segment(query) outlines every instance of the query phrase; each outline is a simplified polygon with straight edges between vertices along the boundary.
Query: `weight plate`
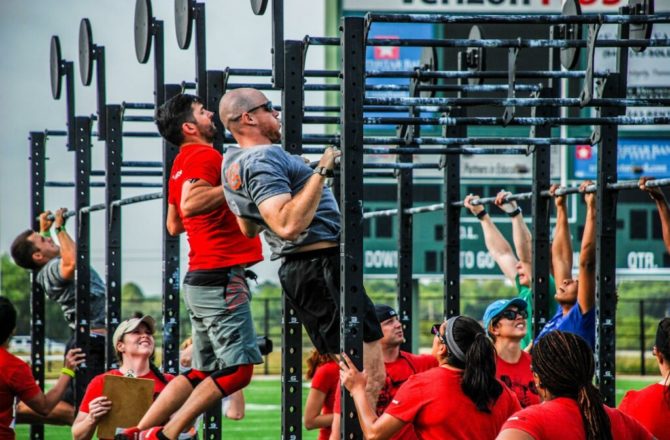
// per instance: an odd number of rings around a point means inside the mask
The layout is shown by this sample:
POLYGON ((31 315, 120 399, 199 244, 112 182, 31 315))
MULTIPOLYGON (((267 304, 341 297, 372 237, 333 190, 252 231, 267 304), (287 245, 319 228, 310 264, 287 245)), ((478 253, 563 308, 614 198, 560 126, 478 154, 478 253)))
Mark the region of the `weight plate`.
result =
MULTIPOLYGON (((654 0, 629 0, 628 6, 629 6, 631 15, 650 15, 654 14, 654 0)), ((630 24, 630 31, 629 35, 630 39, 650 39, 652 34, 653 27, 652 23, 630 24)), ((636 52, 643 52, 647 46, 641 46, 639 47, 631 47, 636 52)))
POLYGON ((195 0, 175 0, 174 4, 176 33, 178 45, 181 49, 186 49, 190 46, 190 42, 192 34, 194 13, 193 15, 195 0))
POLYGON ((58 36, 52 36, 50 47, 50 71, 51 89, 53 98, 57 100, 60 99, 62 84, 62 63, 61 50, 58 36))
POLYGON ((139 62, 143 64, 147 62, 151 52, 151 38, 153 17, 152 13, 151 0, 137 0, 135 7, 134 33, 136 57, 139 62))
MULTIPOLYGON (((579 59, 580 48, 576 47, 572 47, 568 48, 561 48, 560 53, 561 65, 567 69, 571 69, 575 67, 579 59)), ((564 32, 563 39, 568 40, 577 40, 582 38, 582 26, 579 24, 564 24, 560 26, 564 32)), ((562 16, 572 16, 581 15, 581 8, 578 0, 566 0, 562 8, 562 16)))
MULTIPOLYGON (((422 71, 436 71, 438 68, 437 57, 438 59, 437 49, 434 47, 426 47, 423 48, 420 60, 420 66, 419 66, 422 71)), ((429 78, 421 81, 421 85, 428 85, 433 86, 437 84, 437 78, 429 78)), ((427 91, 421 91, 419 96, 427 98, 434 97, 436 93, 434 90, 429 90, 427 91)))
POLYGON ((87 18, 83 18, 80 23, 79 34, 79 68, 81 81, 85 87, 91 85, 93 66, 93 60, 94 56, 93 51, 92 34, 90 22, 87 18))
POLYGON ((268 0, 251 0, 251 6, 252 10, 255 15, 262 15, 264 14, 268 4, 268 0))
MULTIPOLYGON (((473 72, 481 72, 485 70, 486 66, 486 52, 484 47, 471 47, 466 49, 466 62, 468 71, 473 72)), ((482 30, 479 26, 475 25, 470 30, 468 38, 470 40, 479 41, 484 39, 482 30)), ((480 85, 484 83, 484 78, 468 78, 468 85, 480 85)))

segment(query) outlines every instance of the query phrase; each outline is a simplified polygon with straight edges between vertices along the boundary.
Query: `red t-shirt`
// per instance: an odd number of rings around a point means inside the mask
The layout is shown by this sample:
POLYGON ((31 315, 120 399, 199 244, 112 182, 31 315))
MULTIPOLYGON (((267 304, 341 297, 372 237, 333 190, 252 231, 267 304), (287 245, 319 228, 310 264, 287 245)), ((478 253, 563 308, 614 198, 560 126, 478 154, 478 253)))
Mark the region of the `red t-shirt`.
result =
POLYGON ((413 376, 399 389, 386 412, 404 422, 413 424, 418 438, 427 439, 439 439, 490 440, 495 438, 506 419, 520 408, 518 400, 513 392, 504 386, 502 392, 491 409, 491 413, 480 412, 472 401, 462 391, 460 386, 462 375, 461 371, 438 367, 413 376))
MULTIPOLYGON (((582 418, 576 401, 569 398, 556 398, 538 405, 532 405, 516 413, 505 422, 502 429, 520 429, 536 439, 549 440, 580 440, 586 438, 582 418)), ((605 406, 611 425, 611 430, 614 440, 628 440, 651 439, 652 435, 638 422, 631 417, 615 409, 605 406)))
MULTIPOLYGON (((102 394, 104 385, 104 377, 107 375, 122 376, 124 375, 117 369, 95 376, 88 385, 84 396, 81 402, 79 410, 86 413, 89 413, 89 405, 92 400, 103 395, 102 394)), ((149 379, 154 380, 154 400, 167 384, 162 381, 150 370, 147 374, 137 377, 141 379, 149 379)), ((170 382, 174 377, 173 375, 165 373, 164 376, 167 382, 170 382)))
POLYGON ((663 393, 667 390, 667 387, 661 384, 654 384, 638 391, 632 390, 627 392, 619 406, 619 410, 629 415, 638 421, 644 426, 659 440, 670 440, 670 404, 663 393))
MULTIPOLYGON (((330 361, 317 368, 311 383, 311 388, 318 390, 326 395, 322 408, 321 414, 332 414, 336 394, 339 394, 339 365, 334 361, 330 361)), ((331 427, 326 428, 320 428, 319 433, 318 440, 328 440, 331 433, 331 427)))
POLYGON ((27 363, 8 352, 4 347, 0 347, 0 364, 1 368, 0 381, 0 439, 5 440, 12 440, 16 437, 13 429, 15 396, 24 402, 34 397, 42 391, 37 385, 31 370, 27 363))
POLYGON ((513 364, 505 361, 500 356, 496 356, 496 377, 508 386, 517 396, 523 409, 530 405, 541 403, 541 400, 535 385, 531 369, 531 356, 526 352, 522 350, 522 355, 518 362, 513 364))
POLYGON ((168 202, 176 207, 185 229, 190 247, 189 258, 189 271, 224 268, 239 265, 250 265, 263 260, 260 237, 250 239, 243 235, 233 214, 226 203, 211 212, 186 218, 182 215, 180 207, 183 183, 191 179, 201 179, 213 186, 221 186, 221 167, 223 159, 222 155, 212 147, 207 145, 193 144, 182 146, 173 164, 170 177, 168 202))

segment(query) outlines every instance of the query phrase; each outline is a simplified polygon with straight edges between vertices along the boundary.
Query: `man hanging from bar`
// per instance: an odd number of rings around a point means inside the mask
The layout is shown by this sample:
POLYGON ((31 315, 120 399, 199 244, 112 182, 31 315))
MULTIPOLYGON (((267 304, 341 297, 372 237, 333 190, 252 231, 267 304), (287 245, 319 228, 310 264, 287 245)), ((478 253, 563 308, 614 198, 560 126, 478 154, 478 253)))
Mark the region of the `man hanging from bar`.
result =
MULTIPOLYGON (((227 151, 222 172, 225 194, 232 211, 236 214, 241 230, 249 237, 255 237, 262 231, 273 252, 272 259, 282 258, 279 276, 286 299, 295 310, 319 353, 339 354, 340 350, 340 279, 339 246, 341 215, 332 191, 325 184, 326 177, 332 175, 336 157, 341 153, 335 148, 327 147, 316 168, 312 170, 301 157, 288 154, 279 145, 272 145, 281 141, 281 125, 278 113, 263 93, 254 89, 237 89, 226 93, 220 101, 219 114, 222 122, 236 140, 239 146, 230 146, 227 151)), ((365 308, 361 311, 363 332, 363 353, 364 367, 368 375, 368 396, 373 406, 384 383, 385 374, 380 341, 383 335, 371 300, 363 291, 365 308)))
POLYGON ((665 247, 667 252, 670 253, 670 206, 661 188, 657 187, 647 187, 646 184, 649 181, 653 181, 653 178, 649 177, 641 177, 638 184, 641 190, 646 191, 656 204, 661 223, 662 235, 665 247))
MULTIPOLYGON (((533 340, 532 329, 532 314, 533 294, 531 289, 532 265, 532 253, 531 249, 532 235, 524 220, 521 208, 517 205, 516 201, 506 201, 506 197, 512 193, 502 190, 496 195, 495 204, 511 218, 513 234, 514 250, 497 227, 483 205, 475 205, 471 203, 479 198, 480 196, 471 194, 464 199, 464 206, 480 220, 487 249, 505 276, 515 285, 518 292, 518 296, 528 304, 527 334, 521 341, 521 348, 527 348, 533 340)), ((553 296, 556 290, 554 277, 550 275, 549 280, 549 295, 553 296)), ((551 313, 555 312, 557 305, 552 300, 551 313)))
MULTIPOLYGON (((24 268, 37 271, 36 280, 47 296, 60 305, 69 327, 74 331, 76 302, 75 294, 76 244, 66 229, 65 207, 54 212, 46 211, 39 216, 40 228, 39 233, 29 229, 18 235, 12 243, 10 252, 17 265, 24 268), (51 231, 53 226, 59 245, 54 242, 51 231)), ((105 371, 105 339, 106 331, 105 318, 106 306, 105 285, 98 273, 91 266, 90 271, 89 302, 90 306, 90 345, 86 363, 87 371, 85 383, 77 384, 83 391, 91 379, 105 371)), ((75 411, 74 404, 74 381, 70 381, 68 389, 62 399, 47 417, 42 417, 22 403, 17 406, 17 423, 42 423, 71 425, 74 420, 75 411)), ((74 334, 65 346, 66 353, 75 346, 74 334)))
POLYGON ((247 386, 251 380, 254 364, 262 363, 251 314, 250 302, 251 298, 246 278, 249 274, 246 268, 262 260, 261 244, 259 238, 247 238, 240 231, 235 218, 224 198, 220 172, 223 156, 212 147, 217 130, 213 122, 214 113, 207 110, 199 97, 182 93, 165 102, 156 112, 156 123, 164 139, 180 148, 172 166, 170 177, 166 226, 169 233, 175 235, 186 232, 190 247, 188 272, 184 279, 182 294, 191 321, 193 344, 192 369, 171 381, 137 426, 124 431, 125 438, 162 439, 175 439, 195 421, 197 417, 222 399, 247 386))

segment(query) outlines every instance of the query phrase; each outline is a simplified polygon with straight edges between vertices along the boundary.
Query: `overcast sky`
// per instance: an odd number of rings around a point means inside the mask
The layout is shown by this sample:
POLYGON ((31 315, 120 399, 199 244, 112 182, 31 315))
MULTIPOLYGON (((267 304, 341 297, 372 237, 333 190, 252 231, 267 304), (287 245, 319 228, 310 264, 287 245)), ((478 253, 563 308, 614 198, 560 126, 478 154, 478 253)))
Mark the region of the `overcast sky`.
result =
MULTIPOLYGON (((135 0, 30 0, 1 0, 0 5, 0 76, 2 82, 0 121, 2 133, 0 167, 0 252, 7 253, 15 235, 29 226, 29 131, 65 130, 66 115, 65 90, 60 101, 52 100, 48 65, 51 35, 60 36, 63 59, 74 61, 75 79, 76 115, 88 115, 96 112, 95 83, 84 88, 79 77, 78 38, 80 20, 86 16, 91 22, 94 43, 105 47, 107 71, 107 103, 118 104, 124 101, 153 102, 153 58, 145 65, 139 64, 135 56, 133 31, 135 0)), ((208 69, 222 70, 226 67, 271 68, 271 24, 270 13, 260 17, 252 14, 248 1, 213 1, 207 3, 207 47, 208 69)), ((149 294, 159 294, 161 283, 161 201, 123 207, 123 282, 135 281, 149 294)), ((169 0, 153 1, 154 16, 165 23, 166 84, 195 80, 194 47, 184 52, 177 47, 174 23, 174 2, 169 0)), ((305 35, 324 36, 323 0, 293 0, 285 4, 285 38, 302 39, 305 35)), ((73 181, 74 154, 66 151, 64 138, 54 137, 47 142, 47 180, 73 181)), ((124 160, 161 160, 161 145, 158 139, 125 139, 124 144, 124 160)), ((104 213, 92 213, 92 264, 104 277, 104 213)), ((46 208, 74 207, 73 188, 46 188, 46 208)), ((104 144, 96 141, 93 145, 93 169, 104 169, 104 144)), ((317 49, 309 49, 308 68, 323 67, 323 54, 317 49)), ((262 263, 256 267, 263 278, 276 278, 276 264, 262 263)), ((104 202, 104 189, 91 189, 91 204, 104 202)), ((136 131, 155 131, 153 124, 126 125, 126 129, 136 131)), ((124 197, 159 190, 155 189, 124 189, 124 197)), ((182 239, 182 265, 186 262, 187 244, 182 239)), ((270 99, 280 103, 279 94, 269 94, 270 99)), ((74 222, 70 221, 69 230, 74 237, 74 222)))

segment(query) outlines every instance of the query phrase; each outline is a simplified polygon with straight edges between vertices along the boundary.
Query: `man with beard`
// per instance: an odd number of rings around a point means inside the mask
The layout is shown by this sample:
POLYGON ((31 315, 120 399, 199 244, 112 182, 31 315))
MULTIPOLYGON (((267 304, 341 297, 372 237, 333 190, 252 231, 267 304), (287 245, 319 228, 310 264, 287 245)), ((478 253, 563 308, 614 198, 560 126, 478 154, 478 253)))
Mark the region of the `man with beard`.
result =
POLYGON ((192 326, 193 348, 192 369, 171 381, 136 427, 125 430, 126 437, 131 438, 144 429, 143 439, 174 439, 202 413, 223 398, 247 386, 251 379, 254 365, 262 362, 251 315, 249 290, 245 277, 245 268, 262 260, 261 244, 258 238, 247 238, 240 231, 235 218, 225 201, 220 176, 222 156, 212 145, 217 130, 212 120, 214 114, 207 110, 197 96, 182 94, 171 98, 157 110, 156 121, 160 133, 168 142, 181 147, 171 169, 168 198, 167 229, 172 236, 186 231, 190 247, 188 272, 184 279, 182 293, 192 326), (158 427, 174 413, 173 417, 162 427, 158 427))
MULTIPOLYGON (((331 190, 324 184, 326 178, 332 174, 339 151, 331 147, 326 148, 316 168, 312 170, 301 157, 289 154, 276 144, 281 140, 279 113, 273 109, 272 104, 259 90, 245 88, 233 90, 225 94, 220 102, 219 115, 223 123, 237 141, 239 146, 230 146, 227 151, 222 172, 226 198, 244 234, 253 238, 262 231, 273 252, 272 259, 282 258, 279 276, 287 302, 295 309, 316 349, 322 354, 336 354, 340 352, 340 266, 339 262, 340 212, 331 190)), ((363 320, 363 362, 369 379, 367 391, 370 402, 374 405, 385 378, 380 342, 382 333, 372 302, 363 291, 365 305, 361 313, 363 320)))

